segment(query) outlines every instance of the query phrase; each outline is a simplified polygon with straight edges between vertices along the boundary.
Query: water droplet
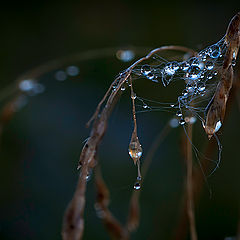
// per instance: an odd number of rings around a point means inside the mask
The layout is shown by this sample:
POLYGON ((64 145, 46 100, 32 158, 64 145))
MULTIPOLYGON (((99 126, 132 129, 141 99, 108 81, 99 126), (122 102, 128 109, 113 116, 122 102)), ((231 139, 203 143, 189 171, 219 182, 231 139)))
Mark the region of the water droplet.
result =
POLYGON ((186 75, 186 77, 191 79, 193 80, 198 79, 201 72, 201 69, 197 66, 191 66, 188 71, 186 75))
POLYGON ((92 171, 90 170, 87 175, 86 178, 86 180, 87 182, 91 180, 92 175, 92 171))
POLYGON ((185 88, 182 93, 183 96, 186 97, 188 96, 188 92, 185 88))
POLYGON ((212 70, 214 67, 214 63, 211 61, 207 61, 205 66, 207 70, 212 70))
POLYGON ((175 61, 174 61, 170 63, 170 67, 175 71, 177 71, 179 68, 179 63, 175 61))
POLYGON ((175 128, 179 126, 179 122, 177 118, 172 118, 169 122, 170 127, 175 128))
POLYGON ((66 73, 70 76, 77 76, 79 73, 79 68, 76 66, 70 66, 66 68, 66 73))
POLYGON ((35 83, 34 81, 30 79, 25 79, 27 80, 22 80, 19 84, 19 88, 21 91, 25 91, 26 92, 31 91, 34 87, 35 83))
POLYGON ((187 71, 188 70, 190 65, 188 64, 190 63, 188 63, 185 61, 180 64, 180 69, 183 71, 187 71))
POLYGON ((141 176, 138 176, 137 179, 139 181, 141 181, 142 180, 141 176))
POLYGON ((200 56, 202 61, 206 61, 207 57, 207 54, 205 50, 204 50, 200 52, 199 55, 200 56))
POLYGON ((144 75, 148 75, 151 71, 151 67, 148 65, 143 65, 141 68, 141 73, 144 75))
POLYGON ((222 124, 220 120, 216 123, 215 129, 215 133, 216 132, 221 128, 222 124))
POLYGON ((61 71, 57 71, 55 74, 55 78, 59 81, 65 81, 67 79, 67 75, 65 71, 59 70, 61 71))
POLYGON ((184 125, 186 123, 184 119, 180 119, 179 122, 180 125, 184 125))
POLYGON ((148 108, 148 105, 144 104, 143 107, 144 109, 148 108))
POLYGON ((155 76, 151 71, 150 73, 148 73, 146 77, 150 80, 152 80, 156 77, 155 76))
POLYGON ((128 62, 132 60, 135 56, 134 52, 131 50, 119 50, 118 52, 117 50, 116 56, 118 59, 124 62, 128 62))
POLYGON ((137 96, 136 93, 133 93, 131 96, 131 97, 133 100, 136 99, 137 96))
POLYGON ((197 118, 193 116, 191 118, 190 116, 189 122, 190 124, 194 124, 197 120, 197 118))
POLYGON ((212 79, 214 75, 213 74, 211 71, 210 73, 208 73, 206 77, 208 80, 212 79))
POLYGON ((182 116, 182 112, 180 110, 176 112, 176 114, 179 118, 180 117, 182 116))
POLYGON ((236 59, 232 59, 232 66, 234 67, 236 64, 236 59))
POLYGON ((124 87, 126 86, 122 86, 121 89, 121 91, 125 91, 126 88, 124 87))
POLYGON ((175 74, 175 70, 176 72, 179 68, 179 66, 178 62, 174 62, 176 61, 172 62, 171 62, 166 65, 164 69, 164 74, 170 75, 174 75, 175 74))
POLYGON ((135 164, 136 164, 136 163, 140 158, 141 157, 143 152, 142 149, 141 145, 137 137, 136 137, 132 139, 129 145, 129 154, 130 156, 133 160, 135 164))
POLYGON ((136 190, 140 190, 141 188, 141 184, 138 182, 137 181, 134 185, 134 189, 136 190))
POLYGON ((189 93, 193 93, 194 92, 194 88, 191 86, 189 87, 187 87, 187 92, 189 93))
POLYGON ((221 52, 220 47, 217 45, 215 44, 209 47, 209 53, 211 58, 218 58, 220 56, 221 52))
POLYGON ((198 90, 199 92, 203 92, 206 88, 204 84, 199 84, 198 86, 198 90))

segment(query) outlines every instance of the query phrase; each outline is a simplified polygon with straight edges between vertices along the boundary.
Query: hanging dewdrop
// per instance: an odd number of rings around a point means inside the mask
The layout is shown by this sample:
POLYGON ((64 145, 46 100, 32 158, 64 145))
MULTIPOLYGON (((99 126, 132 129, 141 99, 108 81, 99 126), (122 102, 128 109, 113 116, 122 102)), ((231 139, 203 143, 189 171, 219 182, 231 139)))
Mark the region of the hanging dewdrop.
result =
POLYGON ((130 78, 131 97, 132 101, 132 111, 133 117, 134 127, 130 142, 129 147, 129 154, 130 156, 133 160, 135 165, 137 165, 138 176, 137 177, 137 182, 135 183, 134 188, 135 190, 139 190, 141 187, 140 181, 141 181, 140 163, 140 159, 143 151, 137 135, 137 125, 136 118, 135 103, 136 95, 133 90, 133 88, 132 79, 130 78))

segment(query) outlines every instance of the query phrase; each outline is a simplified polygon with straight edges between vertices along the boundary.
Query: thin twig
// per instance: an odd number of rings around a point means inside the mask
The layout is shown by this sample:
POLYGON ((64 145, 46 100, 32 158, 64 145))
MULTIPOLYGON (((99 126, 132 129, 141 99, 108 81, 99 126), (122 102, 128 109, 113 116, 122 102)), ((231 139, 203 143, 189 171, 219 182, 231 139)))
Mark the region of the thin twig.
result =
MULTIPOLYGON (((186 138, 187 144, 187 152, 186 156, 187 156, 186 162, 187 168, 187 180, 186 184, 187 196, 187 210, 189 221, 190 226, 190 230, 191 240, 197 240, 197 235, 195 223, 194 205, 193 192, 193 185, 192 166, 193 168, 192 159, 192 147, 191 142, 187 139, 186 138)), ((192 124, 188 124, 187 129, 187 134, 191 141, 192 141, 192 124)))

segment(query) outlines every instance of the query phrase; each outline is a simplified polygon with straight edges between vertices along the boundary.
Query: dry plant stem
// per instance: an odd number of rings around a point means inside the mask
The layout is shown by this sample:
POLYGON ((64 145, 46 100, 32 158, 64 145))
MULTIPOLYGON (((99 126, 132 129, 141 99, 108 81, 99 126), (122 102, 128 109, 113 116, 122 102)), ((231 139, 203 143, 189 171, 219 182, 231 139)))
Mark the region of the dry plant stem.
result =
POLYGON ((230 22, 225 37, 225 41, 227 45, 227 51, 225 55, 224 60, 220 74, 221 74, 221 79, 218 85, 215 93, 212 100, 207 108, 207 115, 205 125, 205 130, 209 138, 210 139, 214 134, 216 130, 216 127, 220 120, 221 125, 224 119, 226 109, 226 105, 230 91, 232 87, 233 79, 233 73, 232 62, 236 60, 240 44, 240 34, 239 30, 240 24, 240 12, 234 16, 230 22))
MULTIPOLYGON (((234 69, 234 73, 233 86, 231 90, 227 104, 225 120, 225 124, 229 114, 230 110, 233 103, 236 98, 236 96, 239 91, 240 73, 240 62, 238 61, 234 69)), ((181 211, 181 214, 179 218, 178 224, 174 233, 173 239, 176 240, 182 240, 186 239, 187 230, 188 226, 187 223, 188 219, 186 214, 187 210, 187 205, 185 200, 184 202, 185 204, 181 211)), ((195 172, 193 179, 194 191, 194 195, 195 203, 197 202, 200 196, 203 186, 204 182, 203 176, 201 171, 197 171, 199 172, 195 172)), ((211 140, 206 147, 203 155, 208 157, 210 159, 213 154, 214 150, 215 142, 211 140)), ((209 162, 207 159, 201 158, 200 160, 202 164, 202 168, 204 172, 207 172, 209 168, 209 162)), ((224 126, 223 124, 222 131, 223 131, 224 126)), ((186 199, 186 196, 184 196, 184 199, 186 199)))
POLYGON ((97 167, 95 174, 95 181, 97 189, 97 198, 95 206, 96 211, 98 215, 102 220, 104 224, 107 231, 111 237, 111 239, 121 240, 125 240, 129 239, 129 234, 127 230, 123 227, 111 213, 109 209, 108 210, 109 200, 109 192, 105 183, 101 175, 100 167, 97 167))
POLYGON ((99 104, 93 116, 90 120, 87 125, 89 125, 94 119, 94 121, 90 136, 87 141, 83 148, 80 156, 79 165, 82 169, 81 170, 81 174, 79 178, 77 188, 71 201, 65 213, 63 221, 62 235, 64 240, 78 240, 82 238, 84 226, 84 218, 85 198, 86 182, 86 178, 89 168, 93 168, 95 164, 97 149, 103 137, 107 127, 107 121, 113 107, 121 93, 120 88, 126 81, 129 77, 133 68, 138 64, 144 60, 148 59, 154 54, 160 51, 165 50, 178 50, 195 54, 193 50, 183 47, 179 46, 166 46, 154 50, 145 57, 137 61, 124 72, 124 77, 120 76, 115 80, 99 104), (112 86, 119 81, 117 88, 112 92, 112 86), (107 101, 100 114, 101 106, 107 99, 107 101))
POLYGON ((188 140, 190 139, 192 142, 192 125, 190 124, 188 124, 187 129, 187 133, 189 138, 189 139, 187 139, 186 138, 187 144, 187 155, 186 153, 187 159, 187 180, 186 184, 187 196, 187 212, 189 221, 190 229, 191 240, 197 240, 197 235, 195 223, 194 207, 193 190, 193 181, 192 170, 193 166, 192 161, 192 146, 190 141, 188 140))

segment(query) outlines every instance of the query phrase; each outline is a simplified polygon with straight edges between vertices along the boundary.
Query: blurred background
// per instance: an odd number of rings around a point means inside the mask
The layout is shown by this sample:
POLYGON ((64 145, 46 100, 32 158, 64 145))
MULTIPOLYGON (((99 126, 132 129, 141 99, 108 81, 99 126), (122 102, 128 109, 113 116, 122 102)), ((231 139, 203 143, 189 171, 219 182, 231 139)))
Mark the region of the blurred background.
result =
MULTIPOLYGON (((0 88, 1 107, 15 96, 15 87, 29 93, 24 97, 19 94, 18 110, 2 130, 0 150, 0 188, 0 239, 8 240, 19 239, 61 239, 61 228, 63 213, 74 192, 79 173, 76 168, 83 143, 89 135, 89 129, 85 129, 85 124, 91 116, 97 104, 117 74, 130 65, 131 61, 145 55, 148 50, 164 45, 182 45, 198 50, 218 41, 224 34, 230 20, 239 10, 239 3, 192 1, 186 5, 180 2, 156 2, 122 1, 109 2, 55 1, 40 1, 11 3, 1 6, 0 13, 1 32, 0 43, 0 88), (28 91, 32 82, 24 82, 23 86, 16 81, 22 74, 44 64, 44 67, 34 73, 39 84, 37 92, 28 91), (116 56, 117 51, 122 49, 132 49, 133 56, 126 60, 116 56)), ((141 211, 141 219, 138 231, 132 235, 132 239, 175 239, 182 213, 186 171, 181 148, 183 133, 182 129, 176 128, 171 131, 155 155, 147 175, 140 199, 141 211)), ((225 239, 236 236, 239 217, 239 196, 240 165, 238 152, 240 131, 239 125, 240 115, 236 101, 234 101, 225 123, 224 130, 220 131, 220 139, 223 146, 221 166, 207 181, 213 193, 211 199, 207 184, 203 183, 202 191, 196 206, 196 222, 199 239, 225 239)), ((110 209, 122 224, 126 222, 128 204, 136 176, 136 169, 128 154, 128 146, 132 129, 130 93, 125 90, 110 120, 109 128, 99 151, 99 155, 104 179, 111 193, 110 209)), ((143 147, 143 159, 154 139, 172 116, 162 111, 138 115, 139 136, 143 147)), ((87 197, 85 239, 109 239, 105 230, 93 207, 96 194, 93 178, 88 183, 87 197)), ((149 97, 153 94, 161 96, 174 95, 163 88, 149 83, 141 82, 135 92, 149 97)), ((208 141, 200 123, 196 123, 193 137, 196 147, 202 152, 208 141)), ((197 161, 194 166, 199 169, 197 161)))

